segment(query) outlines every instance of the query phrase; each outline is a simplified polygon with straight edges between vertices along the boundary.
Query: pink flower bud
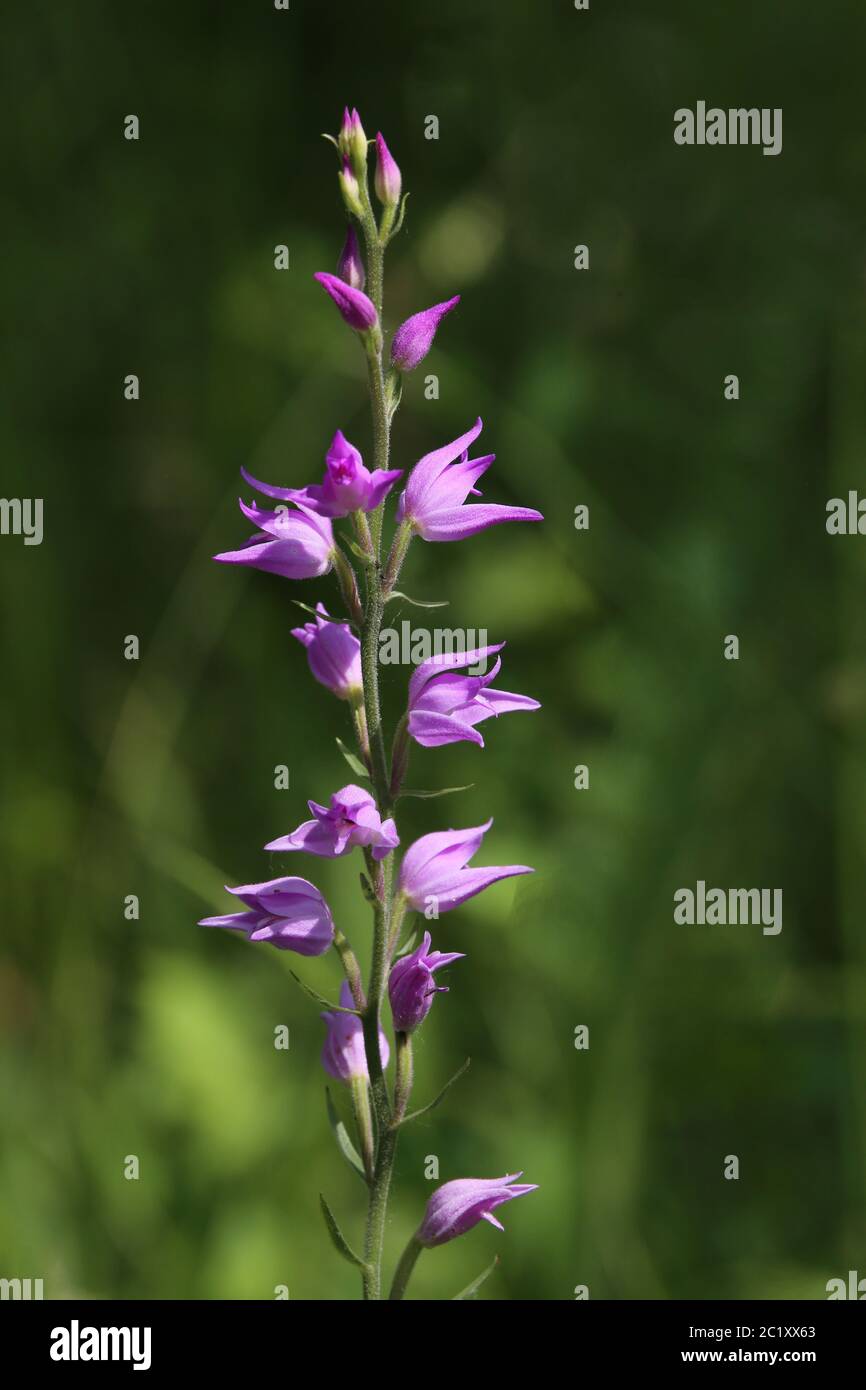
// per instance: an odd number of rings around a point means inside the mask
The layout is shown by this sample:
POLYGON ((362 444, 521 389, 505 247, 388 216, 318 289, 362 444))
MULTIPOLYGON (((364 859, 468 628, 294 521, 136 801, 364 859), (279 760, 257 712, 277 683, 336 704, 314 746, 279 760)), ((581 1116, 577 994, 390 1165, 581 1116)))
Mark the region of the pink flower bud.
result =
POLYGON ((381 203, 386 207, 393 207, 400 201, 402 182, 400 169, 393 158, 381 133, 377 133, 376 142, 377 165, 374 182, 376 193, 381 203))

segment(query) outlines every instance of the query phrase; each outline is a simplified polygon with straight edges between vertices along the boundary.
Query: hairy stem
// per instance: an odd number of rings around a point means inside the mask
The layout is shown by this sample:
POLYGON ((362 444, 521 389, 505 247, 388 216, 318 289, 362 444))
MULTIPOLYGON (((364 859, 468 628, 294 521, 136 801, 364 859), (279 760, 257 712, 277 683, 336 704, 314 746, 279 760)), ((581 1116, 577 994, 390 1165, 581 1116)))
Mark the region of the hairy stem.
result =
POLYGON ((355 1007, 360 1011, 365 1008, 365 1000, 360 967, 356 957, 346 937, 339 928, 335 928, 334 937, 334 947, 340 958, 350 989, 355 1007))
POLYGON ((401 1300, 404 1295, 416 1262, 423 1248, 414 1236, 410 1240, 405 1249, 396 1270, 389 1296, 389 1300, 401 1300))
POLYGON ((406 1113, 413 1083, 413 1061, 411 1036, 404 1032, 397 1032, 395 1037, 396 1047, 396 1066, 393 1126, 399 1126, 406 1113))
POLYGON ((357 1131, 367 1182, 372 1183, 374 1175, 374 1143, 372 1117, 370 1105, 369 1084, 364 1076, 354 1076, 351 1083, 351 1091, 357 1131))

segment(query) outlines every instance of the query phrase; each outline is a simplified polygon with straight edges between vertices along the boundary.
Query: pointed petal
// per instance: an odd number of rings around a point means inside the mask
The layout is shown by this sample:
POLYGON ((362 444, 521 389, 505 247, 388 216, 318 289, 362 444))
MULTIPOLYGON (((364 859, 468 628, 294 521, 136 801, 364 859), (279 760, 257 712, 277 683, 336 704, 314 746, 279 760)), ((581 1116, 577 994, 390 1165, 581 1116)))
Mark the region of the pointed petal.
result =
POLYGON ((493 525, 511 521, 540 521, 544 519, 541 513, 533 509, 492 504, 468 504, 426 516, 417 529, 422 538, 429 541, 450 541, 462 539, 477 533, 493 525))

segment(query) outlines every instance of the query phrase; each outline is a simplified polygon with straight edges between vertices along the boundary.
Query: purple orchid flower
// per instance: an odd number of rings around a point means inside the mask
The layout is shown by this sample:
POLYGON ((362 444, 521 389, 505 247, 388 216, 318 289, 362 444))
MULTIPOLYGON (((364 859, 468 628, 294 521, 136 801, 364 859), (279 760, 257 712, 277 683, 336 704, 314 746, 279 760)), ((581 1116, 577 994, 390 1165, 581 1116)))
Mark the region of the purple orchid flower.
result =
POLYGON ((332 567, 335 542, 330 521, 316 514, 302 504, 296 504, 296 511, 284 506, 273 511, 263 510, 254 505, 248 506, 239 499, 241 512, 259 528, 256 534, 236 550, 219 553, 213 557, 216 561, 250 567, 292 579, 303 579, 321 576, 332 567))
POLYGON ((389 150, 382 134, 378 132, 376 136, 376 146, 377 164, 374 180, 375 191, 381 203, 387 207, 393 207, 399 202, 402 184, 402 178, 400 170, 389 150))
POLYGON ((265 495, 290 502, 320 516, 331 518, 345 517, 355 510, 374 511, 402 474, 402 470, 368 470, 364 465, 360 451, 337 429, 326 455, 326 469, 323 482, 300 489, 285 488, 260 482, 242 468, 242 476, 253 487, 265 495))
POLYGON ((265 941, 281 949, 290 950, 305 956, 320 956, 328 950, 334 940, 334 927, 329 907, 320 891, 309 881, 296 877, 282 877, 265 882, 226 889, 243 903, 245 911, 201 919, 199 925, 245 931, 250 941, 265 941))
POLYGON ((523 865, 495 866, 471 869, 467 867, 469 861, 478 850, 485 834, 493 823, 492 818, 483 825, 468 829, 437 832, 423 836, 412 844, 405 855, 400 869, 399 889, 412 909, 423 911, 429 899, 435 900, 438 911, 448 910, 460 905, 499 880, 535 872, 532 868, 523 865))
POLYGON ((347 624, 331 621, 324 606, 318 603, 316 620, 290 631, 307 649, 308 661, 313 677, 341 699, 354 700, 363 690, 363 679, 361 663, 361 645, 347 624))
POLYGON ((450 653, 432 657, 420 664, 413 673, 409 681, 408 730, 412 738, 423 747, 434 747, 461 741, 471 741, 484 748, 484 740, 475 726, 488 718, 507 712, 540 709, 539 702, 528 697, 489 688, 502 666, 499 656, 489 674, 478 676, 454 674, 461 667, 468 667, 501 650, 505 642, 462 653, 450 653))
POLYGON ((390 972, 388 988, 395 1031, 410 1033, 423 1022, 430 1010, 435 994, 439 992, 448 992, 448 987, 434 984, 433 973, 456 960, 464 957, 464 953, 444 953, 430 950, 431 937, 429 932, 425 932, 421 945, 412 953, 396 961, 390 972))
POLYGON ((348 854, 354 847, 370 847, 374 859, 379 861, 400 844, 394 820, 390 818, 382 821, 374 799, 365 789, 351 783, 332 795, 329 808, 310 800, 308 804, 314 818, 303 823, 294 831, 265 845, 267 851, 289 851, 302 850, 322 857, 335 858, 348 854))
POLYGON ((467 448, 481 432, 482 422, 480 417, 469 431, 451 443, 423 457, 411 472, 405 491, 401 494, 397 515, 399 521, 408 521, 423 539, 430 541, 450 541, 462 539, 496 524, 509 521, 542 521, 544 516, 532 509, 491 504, 464 505, 468 495, 481 495, 474 484, 495 459, 494 454, 470 461, 467 448))
POLYGON ((365 270, 354 225, 350 223, 347 230, 346 238, 337 267, 337 277, 354 289, 363 290, 366 280, 365 270))
POLYGON ((459 1179, 445 1183, 434 1191, 429 1199, 424 1218, 415 1238, 424 1247, 437 1246, 465 1233, 483 1219, 499 1230, 505 1229, 492 1212, 505 1202, 537 1190, 538 1184, 521 1184, 514 1181, 523 1175, 519 1172, 496 1179, 459 1179))
POLYGON ((378 325, 378 315, 374 304, 360 289, 356 289, 335 275, 327 272, 318 272, 313 276, 324 288, 335 304, 344 320, 351 328, 360 333, 367 333, 378 325))
MULTIPOLYGON (((328 1010, 319 1015, 327 1026, 327 1034, 322 1053, 322 1063, 326 1071, 337 1080, 349 1082, 356 1078, 369 1078, 361 1019, 355 1014, 328 1010)), ((348 981, 343 980, 338 1001, 345 1009, 355 1008, 348 981)), ((379 1033, 380 1056, 383 1068, 388 1065, 389 1049, 387 1038, 381 1027, 379 1033)))
POLYGON ((460 294, 449 300, 435 305, 410 317, 395 331, 391 348, 391 366, 403 373, 415 369, 426 356, 432 346, 440 321, 460 302, 460 294))

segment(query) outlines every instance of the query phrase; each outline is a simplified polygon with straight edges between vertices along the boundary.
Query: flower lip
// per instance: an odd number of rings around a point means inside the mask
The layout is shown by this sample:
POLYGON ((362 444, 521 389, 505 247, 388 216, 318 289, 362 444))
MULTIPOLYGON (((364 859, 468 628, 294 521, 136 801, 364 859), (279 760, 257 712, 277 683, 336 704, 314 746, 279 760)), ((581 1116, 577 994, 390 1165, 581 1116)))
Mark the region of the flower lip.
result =
POLYGON ((354 784, 349 784, 332 795, 328 808, 313 801, 307 802, 314 818, 304 822, 289 834, 278 838, 265 845, 266 850, 275 852, 302 851, 329 858, 342 857, 356 847, 369 848, 374 860, 380 861, 400 844, 393 818, 382 821, 374 799, 368 791, 354 784))

